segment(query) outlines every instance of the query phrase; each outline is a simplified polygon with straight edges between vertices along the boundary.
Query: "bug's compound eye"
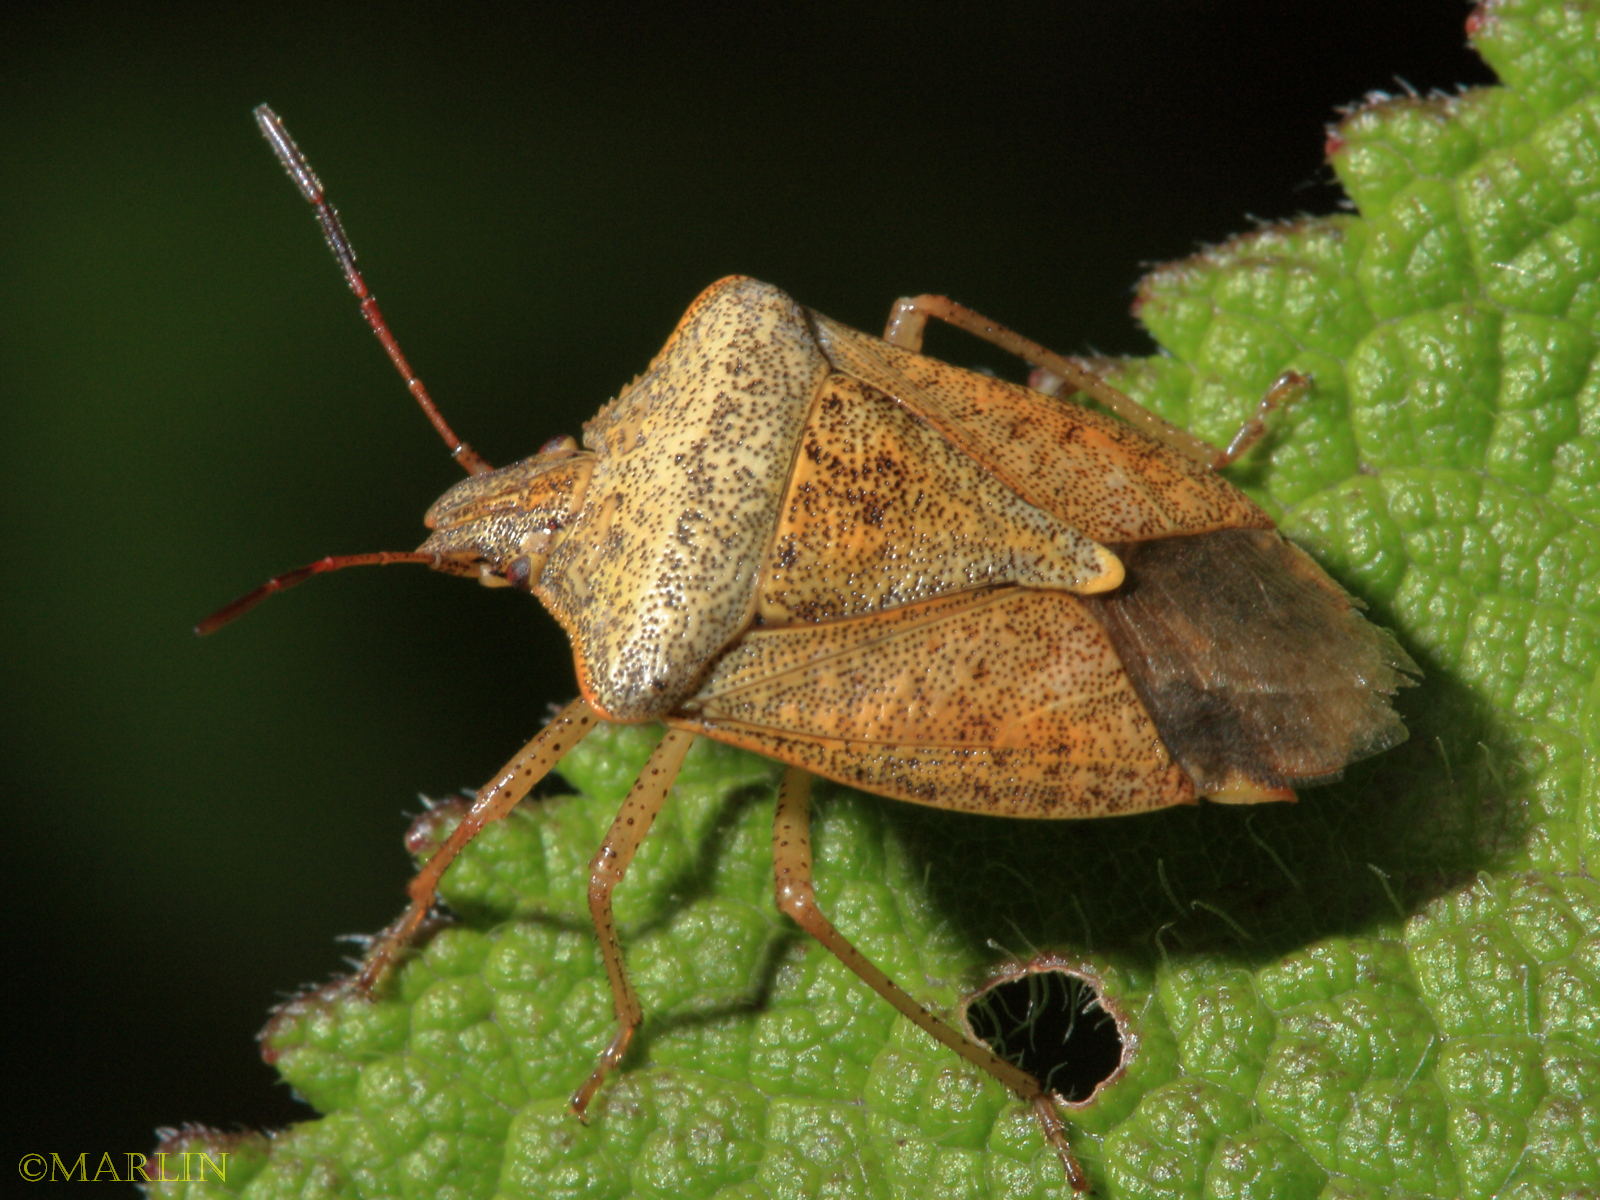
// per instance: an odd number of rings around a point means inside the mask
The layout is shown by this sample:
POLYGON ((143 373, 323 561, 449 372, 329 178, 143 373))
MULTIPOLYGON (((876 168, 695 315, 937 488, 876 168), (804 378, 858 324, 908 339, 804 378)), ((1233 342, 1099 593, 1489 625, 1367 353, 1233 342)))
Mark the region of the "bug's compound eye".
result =
POLYGON ((527 590, 532 576, 532 564, 529 556, 523 555, 512 560, 505 569, 505 579, 508 584, 516 588, 527 590))
POLYGON ((1088 972, 1047 954, 1021 964, 1012 964, 964 1002, 964 1016, 971 1033, 1007 1061, 1031 1073, 1067 1104, 1081 1104, 1092 1100, 1102 1087, 1119 1078, 1137 1046, 1124 1018, 1104 993, 1102 983, 1088 972))

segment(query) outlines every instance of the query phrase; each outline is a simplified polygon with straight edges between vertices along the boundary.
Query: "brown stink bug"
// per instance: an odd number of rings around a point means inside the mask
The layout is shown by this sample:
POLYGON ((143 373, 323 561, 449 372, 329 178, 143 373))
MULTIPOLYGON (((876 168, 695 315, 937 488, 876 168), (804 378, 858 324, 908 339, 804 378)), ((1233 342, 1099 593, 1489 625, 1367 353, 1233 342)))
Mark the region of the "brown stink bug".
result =
MULTIPOLYGON (((418 550, 327 558, 276 578, 206 620, 206 633, 273 593, 323 571, 364 563, 410 562, 535 594, 570 636, 581 693, 483 787, 461 823, 410 884, 411 906, 371 949, 357 982, 371 989, 430 914, 441 875, 476 833, 511 810, 596 721, 663 722, 669 727, 592 861, 588 899, 616 1006, 617 1032, 570 1103, 581 1116, 643 1019, 613 924, 612 897, 698 734, 782 760, 773 843, 778 906, 914 1023, 1029 1101, 1077 1187, 1083 1187, 1052 1092, 908 996, 831 925, 814 902, 809 827, 812 774, 901 800, 1010 818, 1061 819, 1134 813, 1208 798, 1236 804, 1285 799, 1406 737, 1388 699, 1417 670, 1391 636, 1363 620, 1356 603, 1218 472, 1260 434, 1260 412, 1223 453, 1169 424, 1085 369, 939 296, 899 301, 882 339, 843 326, 750 278, 723 278, 697 297, 649 368, 585 425, 583 444, 561 437, 528 459, 494 470, 449 429, 402 355, 362 278, 349 242, 317 178, 277 117, 264 106, 255 115, 271 145, 314 211, 369 324, 468 477, 435 502, 424 518, 431 533, 418 550), (1100 403, 1110 415, 921 355, 923 328, 931 316, 987 339, 1100 403)), ((1261 411, 1306 385, 1291 373, 1272 388, 1261 411)))

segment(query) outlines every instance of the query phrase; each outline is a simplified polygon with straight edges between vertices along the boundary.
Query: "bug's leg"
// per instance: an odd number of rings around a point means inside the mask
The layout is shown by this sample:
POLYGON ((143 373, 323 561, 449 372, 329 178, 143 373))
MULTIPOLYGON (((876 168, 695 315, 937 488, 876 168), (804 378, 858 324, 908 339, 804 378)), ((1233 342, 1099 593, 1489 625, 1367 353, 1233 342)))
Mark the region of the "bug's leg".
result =
POLYGON ((1087 1186, 1083 1173, 1070 1149, 1053 1095, 1031 1074, 999 1057, 912 998, 842 935, 819 909, 814 895, 810 833, 810 774, 797 767, 788 767, 783 777, 778 795, 773 838, 775 886, 778 907, 894 1007, 932 1037, 993 1076, 1031 1104, 1050 1145, 1058 1152, 1074 1190, 1083 1191, 1087 1186))
POLYGON ((1300 399, 1312 386, 1309 376, 1290 370, 1280 374, 1261 399, 1254 414, 1242 424, 1226 448, 1218 453, 1213 463, 1214 469, 1222 469, 1242 456, 1263 437, 1267 430, 1266 422, 1270 413, 1281 407, 1286 407, 1300 399))
MULTIPOLYGON (((1242 423, 1224 450, 1216 451, 1210 465, 1215 470, 1221 470, 1247 453, 1267 433, 1267 418, 1276 408, 1288 406, 1298 400, 1312 385, 1311 378, 1291 369, 1280 374, 1258 403, 1255 413, 1242 423)), ((1038 369, 1030 378, 1028 385, 1046 394, 1059 397, 1070 396, 1076 389, 1069 383, 1048 370, 1038 369)), ((1094 360, 1078 360, 1091 374, 1095 373, 1094 360)))
POLYGON ((405 948, 433 907, 439 881, 457 855, 487 825, 509 813, 549 771, 592 728, 597 719, 594 710, 581 698, 566 706, 497 775, 478 792, 468 812, 446 840, 417 873, 408 886, 411 905, 397 922, 388 928, 367 955, 355 983, 362 991, 370 991, 405 948))
POLYGON ((1268 410, 1289 392, 1304 389, 1305 378, 1288 372, 1275 383, 1255 416, 1244 425, 1227 450, 1220 450, 1148 409, 1075 360, 1059 354, 943 296, 925 295, 897 300, 886 326, 884 339, 894 345, 920 353, 927 321, 934 317, 988 342, 1063 381, 1068 390, 1086 393, 1141 432, 1211 469, 1221 469, 1259 439, 1260 431, 1252 432, 1268 410), (1291 376, 1300 383, 1285 384, 1291 376))
POLYGON ((618 1024, 614 1037, 599 1058, 591 1074, 569 1099, 570 1110, 580 1118, 609 1072, 621 1061, 643 1017, 642 1008, 627 975, 612 908, 612 895, 666 799, 695 734, 670 728, 652 755, 624 801, 602 845, 591 860, 588 901, 612 991, 618 1024))

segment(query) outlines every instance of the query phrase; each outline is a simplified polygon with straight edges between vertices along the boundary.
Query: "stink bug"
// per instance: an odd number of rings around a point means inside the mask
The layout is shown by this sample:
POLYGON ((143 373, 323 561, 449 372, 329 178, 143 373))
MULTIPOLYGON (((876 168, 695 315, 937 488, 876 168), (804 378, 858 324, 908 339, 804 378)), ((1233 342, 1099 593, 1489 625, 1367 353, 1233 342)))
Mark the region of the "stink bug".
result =
MULTIPOLYGON (((697 297, 649 368, 585 425, 583 444, 561 437, 518 464, 492 469, 447 426, 391 336, 320 182, 278 118, 264 106, 255 113, 264 135, 314 211, 368 323, 468 476, 426 512, 430 535, 417 550, 327 558, 277 577, 201 623, 205 633, 309 575, 356 564, 408 562, 535 594, 570 636, 581 693, 480 790, 463 820, 410 884, 411 906, 371 949, 356 982, 374 988, 432 910, 440 876, 476 833, 511 810, 596 721, 663 722, 668 728, 591 863, 589 903, 616 1006, 617 1032, 570 1101, 581 1116, 643 1019, 612 920, 612 897, 697 734, 757 751, 786 763, 777 799, 774 848, 777 905, 914 1023, 1029 1101, 1076 1187, 1084 1187, 1051 1092, 911 998, 831 925, 814 900, 808 818, 812 774, 905 801, 1011 818, 1059 819, 1134 813, 1209 798, 1230 803, 1281 800, 1406 737, 1388 699, 1417 670, 1391 636, 1363 620, 1354 601, 1218 472, 1260 434, 1260 413, 1222 453, 1144 409, 1091 372, 939 296, 899 301, 881 340, 838 324, 764 283, 732 276, 697 297), (987 339, 1098 402, 1110 415, 926 357, 919 352, 929 317, 987 339)), ((1269 392, 1261 412, 1307 386, 1291 373, 1269 392)))

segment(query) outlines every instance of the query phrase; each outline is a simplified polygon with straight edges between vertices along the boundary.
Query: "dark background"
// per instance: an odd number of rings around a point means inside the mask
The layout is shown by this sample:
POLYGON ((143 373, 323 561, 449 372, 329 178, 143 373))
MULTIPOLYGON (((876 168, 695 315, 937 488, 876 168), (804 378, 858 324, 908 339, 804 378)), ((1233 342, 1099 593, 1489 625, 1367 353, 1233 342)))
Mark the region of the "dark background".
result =
MULTIPOLYGON (((0 19, 3 117, 0 368, 8 482, 4 589, 10 1088, 30 1116, 9 1126, 7 1153, 145 1150, 157 1124, 274 1125, 304 1114, 256 1057, 253 1035, 275 997, 340 965, 339 934, 377 929, 397 910, 407 869, 399 839, 418 795, 480 784, 572 689, 569 660, 553 624, 528 601, 416 570, 356 572, 317 582, 205 642, 188 633, 194 620, 269 574, 328 552, 413 547, 424 507, 458 476, 358 320, 309 216, 252 128, 250 106, 271 100, 327 180, 398 335, 454 423, 493 462, 511 461, 577 425, 648 361, 697 290, 727 272, 753 273, 851 325, 876 330, 895 296, 940 290, 1065 351, 1148 352, 1126 309, 1141 268, 1270 218, 1333 210, 1340 197, 1321 158, 1324 122, 1371 88, 1448 89, 1489 78, 1465 44, 1458 0, 1361 0, 1340 4, 1145 1, 1089 5, 751 5, 647 16, 594 4, 563 12, 277 5, 132 11, 66 4, 0 19)), ((983 352, 947 341, 935 348, 966 362, 983 352)))

